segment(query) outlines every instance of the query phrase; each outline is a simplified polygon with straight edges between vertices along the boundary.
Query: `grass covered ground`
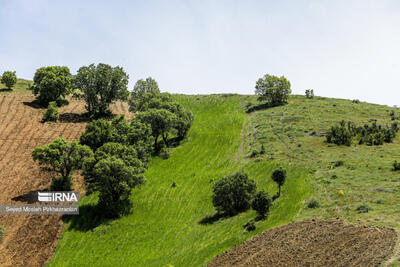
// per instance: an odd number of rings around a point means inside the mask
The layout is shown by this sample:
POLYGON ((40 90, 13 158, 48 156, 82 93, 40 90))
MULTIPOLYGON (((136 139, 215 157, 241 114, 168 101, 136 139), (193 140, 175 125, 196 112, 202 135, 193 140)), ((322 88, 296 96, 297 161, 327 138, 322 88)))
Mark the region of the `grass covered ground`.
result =
POLYGON ((74 218, 66 224, 65 230, 59 242, 54 257, 48 266, 111 266, 115 265, 140 266, 201 266, 209 262, 217 255, 244 241, 254 235, 274 226, 293 221, 300 210, 304 207, 303 200, 311 194, 311 176, 306 168, 292 165, 284 159, 273 161, 251 159, 246 157, 249 146, 245 139, 248 134, 249 116, 242 110, 246 97, 234 95, 213 95, 209 96, 176 96, 177 100, 194 113, 195 120, 187 138, 179 147, 175 148, 170 158, 166 160, 154 157, 146 174, 147 182, 142 188, 135 189, 132 193, 133 213, 120 219, 101 223, 90 217, 91 207, 96 201, 96 197, 82 197, 81 202, 81 215, 74 218), (280 199, 275 201, 268 219, 256 223, 257 229, 252 232, 245 231, 241 226, 256 216, 255 211, 249 211, 230 218, 213 221, 212 217, 215 213, 211 200, 213 181, 242 168, 257 182, 259 189, 266 189, 272 196, 277 190, 277 186, 270 179, 271 172, 279 166, 284 166, 288 171, 288 177, 280 199), (172 182, 176 182, 176 187, 172 187, 172 182))
MULTIPOLYGON (((307 99, 303 96, 291 96, 288 105, 254 112, 250 114, 248 131, 249 153, 254 150, 258 152, 263 143, 267 154, 254 157, 264 161, 285 160, 295 165, 301 165, 310 170, 313 174, 312 184, 313 192, 304 204, 307 205, 311 199, 315 199, 319 204, 319 208, 311 209, 306 207, 298 218, 301 219, 338 217, 352 222, 371 225, 392 227, 400 232, 400 215, 400 172, 392 171, 394 160, 400 161, 400 136, 395 137, 394 142, 380 146, 354 145, 349 147, 327 144, 323 135, 330 127, 342 120, 354 122, 358 125, 362 125, 374 118, 378 124, 389 125, 393 122, 390 115, 392 110, 397 118, 400 114, 400 109, 391 107, 364 103, 355 103, 349 100, 322 98, 307 99), (340 189, 345 193, 340 195, 340 189)), ((248 97, 247 102, 256 103, 255 97, 248 97)), ((400 258, 399 250, 396 257, 400 258)))

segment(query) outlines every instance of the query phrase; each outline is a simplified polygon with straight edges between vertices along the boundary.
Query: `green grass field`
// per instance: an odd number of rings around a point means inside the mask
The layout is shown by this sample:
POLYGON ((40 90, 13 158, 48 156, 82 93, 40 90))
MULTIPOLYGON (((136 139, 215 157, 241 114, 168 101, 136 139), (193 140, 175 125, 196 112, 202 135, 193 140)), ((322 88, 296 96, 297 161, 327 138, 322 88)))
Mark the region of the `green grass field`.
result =
MULTIPOLYGON (((8 90, 4 84, 0 83, 0 93, 15 94, 32 94, 32 91, 28 89, 33 82, 28 80, 22 79, 18 79, 17 82, 12 89, 13 90, 8 90)), ((0 79, 1 81, 1 77, 0 75, 0 79)))
MULTIPOLYGON (((249 118, 242 108, 244 97, 212 95, 213 96, 176 96, 177 100, 194 113, 195 120, 188 137, 180 146, 175 149, 168 161, 154 157, 146 174, 147 184, 141 188, 133 190, 132 197, 135 211, 129 216, 93 227, 86 227, 89 223, 84 215, 68 223, 58 244, 54 257, 48 266, 166 266, 170 264, 174 266, 203 266, 215 256, 242 242, 252 236, 266 229, 292 221, 304 205, 302 201, 310 194, 310 175, 306 169, 288 165, 283 161, 268 162, 246 159, 244 136, 248 127, 243 127, 249 118), (256 222, 257 230, 247 233, 241 226, 256 216, 255 211, 249 211, 228 219, 222 219, 211 224, 199 224, 201 220, 207 216, 212 216, 215 212, 211 202, 212 182, 241 168, 245 169, 257 183, 259 189, 266 189, 272 196, 278 188, 270 179, 270 173, 281 164, 288 169, 287 183, 283 189, 282 197, 274 203, 268 220, 256 222), (177 186, 171 187, 174 180, 177 186)), ((82 197, 81 206, 96 202, 95 197, 82 197)))

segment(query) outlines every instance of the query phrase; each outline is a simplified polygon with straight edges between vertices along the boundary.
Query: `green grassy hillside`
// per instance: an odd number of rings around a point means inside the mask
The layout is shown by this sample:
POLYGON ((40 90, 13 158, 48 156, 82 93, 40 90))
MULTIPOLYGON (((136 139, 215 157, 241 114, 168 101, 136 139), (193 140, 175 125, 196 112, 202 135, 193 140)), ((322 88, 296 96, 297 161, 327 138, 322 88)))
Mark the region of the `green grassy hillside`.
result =
POLYGON ((170 264, 174 266, 200 266, 206 264, 215 256, 242 242, 252 236, 266 229, 292 221, 304 205, 302 201, 311 193, 309 173, 305 168, 288 164, 284 161, 253 160, 246 157, 247 151, 246 137, 249 116, 242 110, 246 97, 233 95, 229 96, 211 95, 213 96, 176 96, 177 100, 194 113, 195 120, 187 139, 173 151, 172 156, 166 160, 154 157, 146 174, 147 184, 141 188, 133 190, 132 197, 134 208, 133 214, 120 219, 99 224, 90 215, 90 205, 96 202, 95 197, 83 197, 81 201, 81 215, 69 222, 59 242, 54 257, 48 266, 166 266, 170 264), (256 223, 257 231, 247 232, 241 226, 254 217, 256 212, 251 211, 229 218, 206 224, 200 224, 201 220, 216 213, 211 203, 212 182, 241 168, 245 169, 258 184, 259 189, 266 189, 272 196, 278 188, 270 179, 271 172, 281 164, 288 170, 288 178, 280 199, 275 201, 268 219, 256 223), (178 186, 172 187, 173 181, 178 186))
MULTIPOLYGON (((29 90, 30 85, 34 83, 33 82, 29 80, 22 79, 18 79, 16 84, 15 85, 12 90, 8 90, 4 84, 0 83, 0 93, 23 94, 31 94, 32 92, 33 91, 29 90)), ((1 81, 1 77, 0 75, 0 79, 1 81)))

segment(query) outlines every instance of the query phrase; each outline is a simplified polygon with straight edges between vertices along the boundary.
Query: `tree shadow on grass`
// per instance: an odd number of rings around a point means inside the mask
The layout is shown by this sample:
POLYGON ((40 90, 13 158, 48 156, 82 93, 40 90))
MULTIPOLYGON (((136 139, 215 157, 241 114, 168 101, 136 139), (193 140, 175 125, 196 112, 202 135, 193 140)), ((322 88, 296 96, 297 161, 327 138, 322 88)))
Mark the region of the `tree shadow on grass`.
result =
POLYGON ((79 207, 79 215, 62 215, 62 221, 70 223, 68 229, 71 230, 75 230, 83 232, 88 232, 86 231, 92 230, 98 226, 104 224, 110 223, 113 219, 107 218, 102 215, 100 210, 98 206, 94 204, 86 204, 79 207))
POLYGON ((213 224, 218 221, 226 218, 233 217, 225 214, 216 213, 213 215, 208 215, 201 219, 198 223, 202 225, 209 225, 213 224))
POLYGON ((0 92, 11 92, 14 90, 6 88, 2 88, 1 90, 0 88, 0 92))

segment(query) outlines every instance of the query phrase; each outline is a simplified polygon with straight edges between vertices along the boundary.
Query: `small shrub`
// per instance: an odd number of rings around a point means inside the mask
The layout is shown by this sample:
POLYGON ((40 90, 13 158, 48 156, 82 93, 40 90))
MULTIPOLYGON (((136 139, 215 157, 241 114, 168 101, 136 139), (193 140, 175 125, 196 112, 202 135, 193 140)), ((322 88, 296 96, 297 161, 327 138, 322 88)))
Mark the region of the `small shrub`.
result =
POLYGON ((57 108, 57 106, 55 102, 50 102, 46 110, 43 111, 43 122, 56 122, 59 118, 59 112, 57 108))
POLYGON ((344 161, 343 160, 339 160, 334 162, 334 167, 339 167, 344 165, 344 161))
POLYGON ((346 123, 342 120, 338 126, 332 126, 329 130, 326 135, 326 139, 328 143, 333 143, 337 145, 345 145, 350 146, 352 142, 352 140, 354 136, 355 127, 353 123, 351 122, 346 123))
POLYGON ((354 99, 353 101, 352 99, 352 103, 359 104, 360 102, 360 100, 356 99, 354 99))
POLYGON ((218 213, 223 213, 231 216, 241 212, 249 209, 251 200, 256 190, 256 185, 254 181, 248 177, 246 173, 240 171, 230 175, 224 177, 220 180, 214 184, 212 199, 212 202, 218 213))
POLYGON ((391 170, 395 171, 399 171, 400 169, 400 162, 399 164, 396 160, 393 164, 393 169, 391 170))
POLYGON ((319 202, 315 199, 311 199, 307 205, 307 207, 312 209, 320 207, 319 206, 319 202))
POLYGON ((70 177, 65 177, 57 178, 53 177, 52 180, 51 185, 50 187, 51 191, 71 191, 72 187, 72 177, 68 176, 70 177))
POLYGON ((65 106, 69 104, 69 101, 63 96, 59 96, 56 100, 56 102, 55 100, 57 106, 60 107, 65 106))
POLYGON ((359 213, 368 213, 370 209, 368 206, 364 205, 359 205, 361 206, 357 207, 356 211, 359 213))
POLYGON ((0 243, 2 243, 5 233, 6 233, 5 230, 4 226, 0 225, 0 243))
POLYGON ((252 209, 256 211, 260 218, 263 218, 268 214, 272 201, 270 197, 266 191, 262 190, 256 193, 252 202, 252 209))
POLYGON ((254 231, 256 228, 254 220, 250 220, 250 221, 243 225, 243 228, 247 230, 248 231, 254 231))
POLYGON ((175 188, 177 186, 175 181, 174 180, 171 186, 173 188, 175 188))
POLYGON ((260 153, 257 149, 253 149, 250 155, 251 158, 257 157, 260 153))
POLYGON ((307 89, 305 92, 306 97, 310 99, 314 97, 314 93, 313 89, 307 89))
POLYGON ((261 145, 260 154, 263 155, 266 153, 265 149, 264 144, 261 145))
POLYGON ((168 159, 171 155, 171 150, 168 148, 164 146, 159 153, 159 156, 163 159, 168 159))
POLYGON ((331 177, 331 179, 337 179, 339 177, 335 174, 334 173, 331 177))

